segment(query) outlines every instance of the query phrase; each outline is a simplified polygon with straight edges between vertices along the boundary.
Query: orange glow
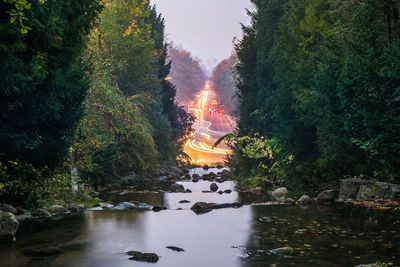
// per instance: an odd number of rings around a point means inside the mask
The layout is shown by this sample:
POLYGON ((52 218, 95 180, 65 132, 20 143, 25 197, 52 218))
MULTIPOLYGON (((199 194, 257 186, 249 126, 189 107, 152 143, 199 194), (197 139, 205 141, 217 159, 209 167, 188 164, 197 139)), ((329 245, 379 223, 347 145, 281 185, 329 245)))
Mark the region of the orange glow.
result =
POLYGON ((233 118, 223 113, 223 109, 219 107, 219 100, 213 89, 213 85, 211 81, 207 81, 202 91, 198 93, 195 100, 189 104, 188 110, 198 118, 194 126, 195 131, 189 141, 185 145, 184 151, 191 157, 192 163, 199 164, 210 164, 223 162, 226 155, 233 153, 230 149, 223 144, 222 144, 217 148, 213 148, 213 144, 221 137, 227 133, 234 130, 233 118))

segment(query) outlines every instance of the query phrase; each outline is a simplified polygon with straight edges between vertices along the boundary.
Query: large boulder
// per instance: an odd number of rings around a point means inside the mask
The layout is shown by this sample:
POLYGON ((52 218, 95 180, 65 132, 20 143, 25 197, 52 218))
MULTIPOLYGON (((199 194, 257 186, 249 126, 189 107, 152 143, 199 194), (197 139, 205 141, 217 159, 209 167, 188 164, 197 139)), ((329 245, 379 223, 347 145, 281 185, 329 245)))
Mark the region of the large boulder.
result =
POLYGON ((218 191, 218 187, 219 188, 217 184, 216 183, 212 183, 210 186, 210 190, 213 192, 214 192, 218 191))
POLYGON ((185 192, 184 186, 180 184, 175 183, 171 185, 170 190, 172 192, 178 193, 178 192, 182 193, 185 192))
POLYGON ((68 210, 73 213, 80 213, 84 211, 85 211, 85 206, 81 204, 69 204, 68 206, 68 210))
POLYGON ((49 211, 45 208, 38 208, 31 214, 36 217, 43 218, 51 217, 51 215, 49 211))
POLYGON ((280 187, 282 188, 278 188, 271 193, 272 197, 277 201, 284 201, 289 193, 289 191, 284 187, 280 187))
POLYGON ((341 179, 339 182, 339 199, 342 200, 352 199, 356 199, 359 190, 362 185, 369 185, 373 184, 373 181, 363 179, 359 178, 349 178, 345 179, 341 179))
POLYGON ((0 211, 0 242, 8 242, 13 240, 14 236, 17 231, 19 227, 19 223, 16 218, 14 214, 10 212, 6 212, 0 211))
POLYGON ((400 198, 400 185, 382 182, 374 182, 376 183, 361 185, 358 191, 356 199, 360 200, 364 200, 385 199, 396 199, 400 198))
POLYGON ((312 199, 307 195, 304 195, 300 197, 296 202, 296 204, 303 206, 306 206, 311 204, 312 203, 312 199))
POLYGON ((335 190, 325 190, 318 194, 317 199, 319 203, 324 204, 330 204, 334 202, 336 197, 336 193, 335 190))
POLYGON ((63 214, 68 213, 68 209, 67 209, 64 207, 60 205, 53 205, 48 208, 48 210, 49 212, 54 214, 59 215, 63 214))
POLYGON ((0 203, 0 211, 7 212, 9 212, 15 215, 18 213, 17 209, 12 206, 8 204, 2 203, 0 203))
POLYGON ((19 223, 20 222, 25 221, 33 219, 32 213, 28 211, 28 210, 20 208, 17 216, 16 214, 15 216, 19 223))

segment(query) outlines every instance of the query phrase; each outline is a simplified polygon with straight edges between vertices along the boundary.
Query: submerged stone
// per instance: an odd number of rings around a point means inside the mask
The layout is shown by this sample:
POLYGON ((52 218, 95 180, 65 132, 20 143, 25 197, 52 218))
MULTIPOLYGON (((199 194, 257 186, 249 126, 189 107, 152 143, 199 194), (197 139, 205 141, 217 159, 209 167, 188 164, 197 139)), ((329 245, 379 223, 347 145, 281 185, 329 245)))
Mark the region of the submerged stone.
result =
POLYGON ((128 256, 132 256, 128 259, 131 260, 145 262, 155 263, 158 262, 159 258, 159 257, 157 254, 153 253, 144 253, 137 251, 130 251, 126 253, 128 256))
POLYGON ((279 247, 281 248, 272 249, 274 250, 269 250, 269 253, 278 256, 291 256, 296 254, 296 250, 294 248, 290 247, 279 247))
POLYGON ((25 256, 34 257, 47 257, 59 255, 63 253, 64 252, 60 249, 55 247, 47 247, 43 248, 33 248, 24 250, 23 253, 25 256))
POLYGON ((178 252, 184 252, 185 250, 181 248, 174 246, 168 246, 165 248, 178 252))

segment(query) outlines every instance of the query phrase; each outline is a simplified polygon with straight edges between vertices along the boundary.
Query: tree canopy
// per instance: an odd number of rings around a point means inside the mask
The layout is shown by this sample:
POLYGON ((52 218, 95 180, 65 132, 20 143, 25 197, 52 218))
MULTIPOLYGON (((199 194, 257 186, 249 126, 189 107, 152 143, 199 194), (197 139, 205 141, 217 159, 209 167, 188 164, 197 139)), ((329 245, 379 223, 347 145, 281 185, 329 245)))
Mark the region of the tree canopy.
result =
MULTIPOLYGON (((253 135, 258 134, 265 138, 276 138, 285 153, 293 157, 293 161, 281 169, 285 172, 279 175, 288 182, 300 184, 318 183, 335 180, 346 175, 356 175, 361 173, 382 179, 399 181, 400 151, 400 104, 399 100, 400 86, 399 8, 398 1, 386 0, 382 1, 364 0, 360 1, 284 0, 252 1, 256 6, 256 11, 249 14, 252 19, 252 25, 243 28, 244 37, 237 48, 239 60, 237 67, 240 109, 239 135, 253 135)), ((237 152, 237 165, 246 170, 257 168, 259 162, 249 159, 237 152)))

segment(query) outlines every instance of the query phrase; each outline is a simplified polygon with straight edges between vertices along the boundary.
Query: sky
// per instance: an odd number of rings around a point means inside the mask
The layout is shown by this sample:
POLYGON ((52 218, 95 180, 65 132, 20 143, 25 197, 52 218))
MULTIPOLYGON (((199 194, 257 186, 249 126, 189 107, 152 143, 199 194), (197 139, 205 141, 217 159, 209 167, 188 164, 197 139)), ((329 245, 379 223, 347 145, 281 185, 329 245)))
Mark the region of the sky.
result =
POLYGON ((253 7, 249 0, 151 0, 152 4, 156 4, 158 12, 162 13, 165 19, 167 40, 171 41, 189 51, 197 58, 201 60, 209 72, 219 61, 227 58, 231 54, 232 48, 232 41, 235 36, 241 38, 242 34, 240 22, 248 26, 250 20, 246 13, 245 8, 252 9, 253 7))

